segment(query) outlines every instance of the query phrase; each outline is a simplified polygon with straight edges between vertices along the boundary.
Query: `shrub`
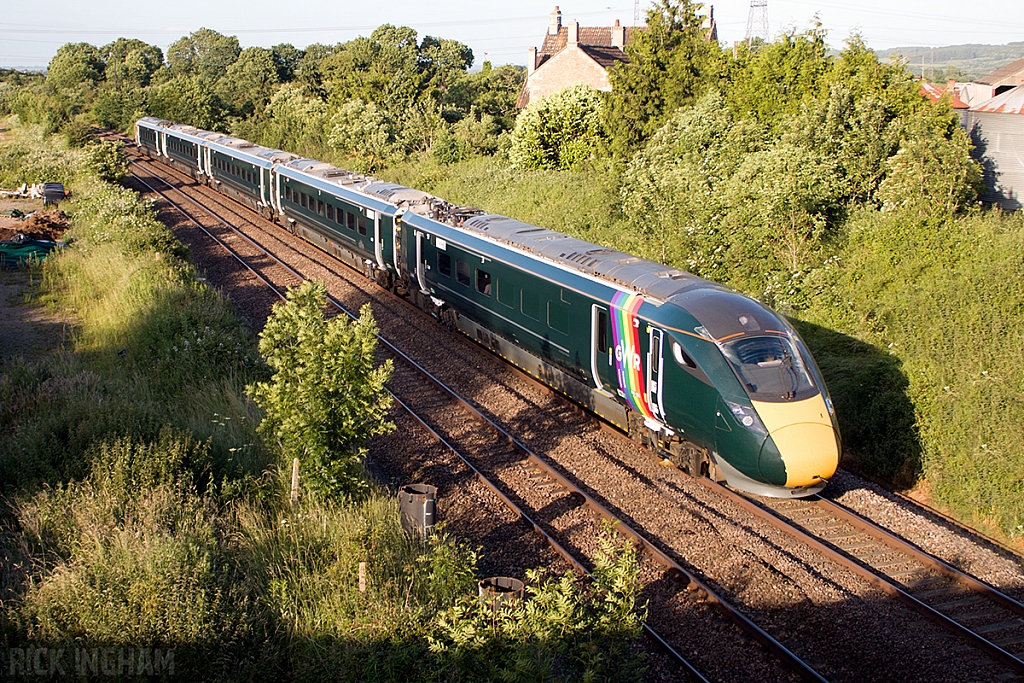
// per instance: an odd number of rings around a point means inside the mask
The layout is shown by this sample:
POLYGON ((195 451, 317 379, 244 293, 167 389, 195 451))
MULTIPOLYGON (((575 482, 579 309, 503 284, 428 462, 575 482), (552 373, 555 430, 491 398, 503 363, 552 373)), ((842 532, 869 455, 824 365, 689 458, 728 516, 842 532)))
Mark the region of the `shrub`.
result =
POLYGON ((118 183, 128 174, 128 163, 124 151, 124 144, 119 141, 103 141, 88 148, 87 163, 92 171, 102 180, 109 183, 118 183))
POLYGON ((271 379, 251 386, 249 392, 266 412, 260 431, 274 438, 284 458, 284 470, 288 472, 293 458, 298 458, 310 490, 329 497, 355 493, 365 489, 365 476, 359 463, 360 448, 367 439, 392 430, 394 425, 385 419, 392 400, 383 388, 393 372, 390 360, 375 368, 376 326, 369 305, 364 306, 357 322, 349 323, 341 316, 328 320, 324 316, 326 290, 323 284, 307 281, 287 293, 287 304, 278 304, 260 335, 259 348, 273 372, 271 379))
POLYGON ((512 137, 509 159, 513 166, 520 169, 571 169, 577 167, 585 160, 597 155, 604 137, 602 121, 603 104, 599 94, 587 86, 580 85, 561 91, 530 105, 518 115, 512 137))

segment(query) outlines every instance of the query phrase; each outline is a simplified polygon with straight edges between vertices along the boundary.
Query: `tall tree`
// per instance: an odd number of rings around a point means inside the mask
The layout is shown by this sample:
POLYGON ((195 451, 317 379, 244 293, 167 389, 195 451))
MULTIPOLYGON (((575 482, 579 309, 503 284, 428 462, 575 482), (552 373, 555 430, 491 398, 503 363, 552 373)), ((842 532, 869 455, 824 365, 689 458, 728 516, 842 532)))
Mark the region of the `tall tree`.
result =
POLYGON ((305 52, 295 47, 289 43, 282 43, 271 47, 274 62, 277 70, 278 81, 284 83, 293 80, 304 56, 305 52))
POLYGON ((97 48, 87 43, 68 43, 58 49, 48 68, 46 83, 56 90, 70 90, 82 87, 93 88, 104 78, 104 65, 101 53, 97 48))
POLYGON ((632 32, 632 41, 624 48, 630 61, 614 66, 610 73, 612 91, 608 99, 606 118, 614 152, 621 157, 627 156, 655 132, 676 109, 692 102, 723 76, 726 66, 726 58, 717 42, 710 40, 703 25, 702 4, 686 0, 660 0, 647 14, 647 29, 632 32))
POLYGON ((180 39, 169 46, 167 56, 169 67, 175 75, 198 75, 215 82, 225 74, 227 69, 239 56, 241 49, 237 37, 225 36, 214 30, 201 28, 191 34, 180 39))
POLYGON ((237 60, 228 67, 225 78, 221 79, 219 90, 225 102, 233 109, 235 114, 241 116, 248 116, 263 110, 273 95, 278 81, 278 70, 272 50, 258 47, 249 47, 242 51, 237 60))
POLYGON ((757 50, 751 51, 741 48, 739 61, 735 64, 727 99, 730 107, 737 118, 752 118, 776 126, 785 118, 799 112, 801 106, 827 95, 832 61, 825 42, 826 32, 818 23, 809 30, 801 33, 785 33, 773 42, 759 46, 757 50))
POLYGON ((143 87, 148 85, 153 74, 163 65, 164 55, 160 48, 137 39, 118 38, 117 40, 102 47, 100 51, 104 61, 107 79, 114 87, 143 87))

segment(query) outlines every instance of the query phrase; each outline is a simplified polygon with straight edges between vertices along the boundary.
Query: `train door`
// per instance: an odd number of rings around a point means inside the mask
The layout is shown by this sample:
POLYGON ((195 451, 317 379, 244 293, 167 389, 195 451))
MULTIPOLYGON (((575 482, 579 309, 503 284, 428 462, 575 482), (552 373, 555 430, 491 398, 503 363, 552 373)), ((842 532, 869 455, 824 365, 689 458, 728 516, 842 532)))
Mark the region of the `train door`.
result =
POLYGON ((662 421, 665 419, 662 399, 663 395, 663 365, 664 359, 663 355, 664 335, 663 330, 651 327, 648 356, 648 379, 647 383, 648 391, 647 400, 652 412, 656 418, 662 421))
POLYGON ((425 269, 426 263, 424 249, 424 243, 430 244, 430 236, 416 229, 415 236, 416 260, 415 269, 415 273, 420 290, 424 294, 431 294, 425 278, 425 269))
POLYGON ((595 388, 608 394, 615 394, 618 385, 614 363, 614 348, 611 342, 610 323, 608 308, 594 303, 592 307, 591 326, 591 370, 592 378, 595 388))
POLYGON ((402 223, 401 219, 406 209, 400 209, 396 214, 393 221, 393 262, 398 275, 401 276, 408 270, 402 267, 402 239, 401 235, 402 229, 402 223))

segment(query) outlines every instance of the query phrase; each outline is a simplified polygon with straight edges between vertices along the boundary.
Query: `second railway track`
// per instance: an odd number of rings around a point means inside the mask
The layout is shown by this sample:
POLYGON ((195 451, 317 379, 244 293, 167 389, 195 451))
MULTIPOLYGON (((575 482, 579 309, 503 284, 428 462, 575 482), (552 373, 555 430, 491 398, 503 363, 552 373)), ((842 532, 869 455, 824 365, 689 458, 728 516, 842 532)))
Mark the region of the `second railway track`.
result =
MULTIPOLYGON (((821 623, 814 611, 821 598, 815 598, 790 615, 788 607, 781 611, 760 605, 764 599, 761 595, 752 596, 751 586, 758 580, 751 580, 744 587, 743 570, 747 564, 753 564, 747 578, 777 575, 788 564, 805 564, 781 581, 776 591, 803 592, 807 597, 823 590, 811 586, 814 580, 821 580, 821 574, 828 575, 832 570, 822 568, 820 561, 806 558, 806 554, 781 549, 771 539, 764 539, 764 547, 738 550, 724 546, 717 553, 714 549, 695 559, 695 543, 683 542, 689 534, 684 527, 688 524, 687 515, 696 528, 703 526, 711 528, 723 537, 744 538, 743 542, 756 544, 758 532, 744 529, 744 522, 739 518, 735 519, 736 530, 722 528, 718 522, 728 515, 721 515, 715 510, 699 510, 708 504, 683 477, 664 475, 648 460, 644 462, 632 459, 635 448, 624 447, 621 451, 596 437, 596 430, 589 421, 569 414, 562 403, 555 399, 537 399, 536 392, 524 389, 517 379, 506 379, 483 366, 487 363, 479 359, 486 354, 475 348, 469 347, 461 340, 441 344, 458 362, 475 368, 477 379, 466 381, 463 375, 461 390, 470 395, 480 404, 483 412, 493 414, 501 411, 488 408, 494 404, 491 393, 511 392, 521 406, 512 417, 505 416, 501 418, 506 424, 510 422, 523 431, 529 441, 546 451, 549 443, 555 451, 561 448, 560 441, 569 441, 568 437, 556 437, 553 443, 550 436, 544 433, 553 421, 542 416, 544 410, 558 416, 555 421, 564 421, 566 429, 578 432, 572 439, 578 439, 581 433, 592 451, 603 451, 603 455, 572 453, 560 458, 559 468, 573 478, 588 479, 588 471, 596 468, 593 461, 597 458, 608 457, 612 467, 625 474, 625 484, 644 482, 651 491, 658 490, 663 499, 647 498, 644 502, 647 509, 638 509, 636 487, 631 488, 633 500, 629 500, 629 495, 619 496, 612 490, 606 488, 590 489, 588 494, 611 506, 620 515, 661 540, 655 541, 673 556, 688 559, 700 578, 706 581, 710 579, 714 589, 725 589, 731 601, 739 603, 747 615, 759 622, 765 622, 767 630, 777 635, 793 649, 807 654, 817 667, 828 674, 829 680, 889 680, 895 677, 905 680, 939 681, 944 680, 1002 680, 1012 675, 1004 666, 985 664, 985 659, 969 651, 959 654, 959 664, 937 664, 921 652, 921 646, 931 644, 937 651, 950 646, 942 644, 943 638, 925 628, 920 628, 921 634, 911 644, 905 636, 886 637, 885 633, 902 631, 917 622, 899 614, 885 627, 874 626, 886 641, 885 646, 872 649, 862 646, 877 641, 848 627, 863 618, 865 624, 878 620, 879 607, 885 603, 859 598, 852 599, 857 590, 841 586, 842 581, 834 581, 826 575, 825 593, 830 591, 842 600, 852 600, 838 619, 832 619, 839 625, 821 624, 823 633, 816 644, 811 643, 803 623, 821 623), (842 627, 847 627, 846 637, 851 643, 834 641, 835 647, 830 649, 827 645, 831 633, 837 633, 842 627), (860 670, 852 660, 852 652, 859 647, 862 653, 860 670), (741 566, 738 572, 740 576, 729 576, 726 569, 741 566), (651 519, 650 508, 662 513, 663 519, 651 519), (849 618, 846 612, 853 613, 866 612, 866 617, 849 618), (499 381, 486 383, 481 379, 481 375, 499 381), (682 512, 673 509, 674 505, 691 508, 682 512), (891 656, 882 656, 883 649, 892 649, 891 656), (673 530, 666 537, 666 529, 673 530), (868 616, 874 611, 875 618, 868 616)), ((763 663, 754 664, 738 662, 717 663, 718 667, 705 665, 704 670, 716 671, 717 680, 738 680, 744 677, 744 666, 748 666, 746 678, 761 680, 765 679, 763 663)), ((259 227, 260 235, 253 235, 260 240, 269 240, 268 247, 311 252, 312 248, 302 243, 288 246, 287 241, 290 237, 268 223, 266 227, 259 227)), ((562 510, 561 521, 570 526, 577 522, 571 510, 579 507, 578 503, 556 502, 552 499, 542 505, 541 509, 562 510)), ((229 211, 241 218, 247 211, 237 207, 231 208, 228 200, 209 190, 203 190, 203 201, 216 202, 219 211, 229 211)), ((324 277, 323 273, 352 282, 357 276, 334 266, 317 264, 318 271, 313 275, 319 279, 324 277)), ((359 300, 374 299, 376 312, 380 296, 391 298, 389 294, 379 291, 374 294, 363 293, 354 297, 359 300)), ((707 661, 722 658, 702 652, 707 647, 702 640, 695 659, 707 661)), ((190 192, 199 192, 202 188, 190 187, 181 175, 171 181, 190 192)), ((720 628, 698 621, 695 626, 711 631, 720 628)), ((427 320, 423 315, 405 308, 405 316, 419 316, 419 320, 427 320)), ((438 352, 427 345, 427 350, 418 352, 428 357, 438 352)), ((400 302, 393 299, 387 306, 402 308, 400 302)), ((447 367, 441 367, 439 375, 452 375, 447 367)), ((516 466, 508 463, 506 470, 510 477, 516 466)), ((255 226, 261 219, 243 218, 255 226)), ((466 427, 453 426, 454 432, 467 431, 466 427)), ((579 452, 579 442, 568 448, 579 452)), ((690 622, 681 619, 679 623, 694 623, 692 616, 690 622)), ((171 173, 166 169, 160 168, 161 174, 171 173)), ((684 635, 684 640, 692 637, 692 632, 684 635)), ((365 281, 355 287, 366 287, 365 281)), ((406 331, 404 339, 412 339, 406 331)), ((807 602, 805 597, 796 602, 807 602)), ((413 322, 410 327, 416 328, 417 324, 413 322)), ((309 259, 308 254, 300 258, 309 259)), ((455 373, 457 383, 459 374, 455 373)), ((421 327, 421 339, 424 332, 421 327)))

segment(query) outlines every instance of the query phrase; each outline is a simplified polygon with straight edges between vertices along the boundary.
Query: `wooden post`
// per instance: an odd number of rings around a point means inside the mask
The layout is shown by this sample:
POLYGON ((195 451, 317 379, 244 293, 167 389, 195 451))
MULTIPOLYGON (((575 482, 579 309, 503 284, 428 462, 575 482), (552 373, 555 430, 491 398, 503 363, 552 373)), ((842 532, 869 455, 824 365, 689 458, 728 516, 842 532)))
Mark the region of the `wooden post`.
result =
POLYGON ((298 458, 293 459, 292 470, 291 486, 290 501, 292 505, 297 505, 299 476, 299 462, 298 458))
POLYGON ((358 574, 359 590, 362 594, 366 592, 366 562, 360 562, 358 566, 358 574))

